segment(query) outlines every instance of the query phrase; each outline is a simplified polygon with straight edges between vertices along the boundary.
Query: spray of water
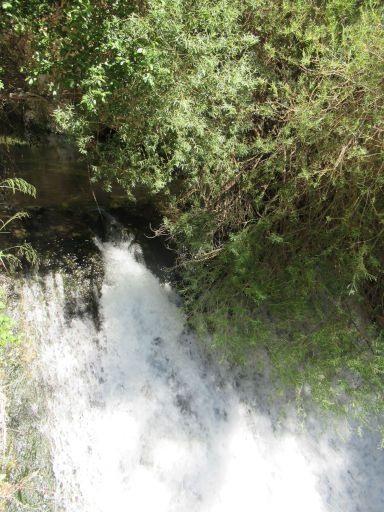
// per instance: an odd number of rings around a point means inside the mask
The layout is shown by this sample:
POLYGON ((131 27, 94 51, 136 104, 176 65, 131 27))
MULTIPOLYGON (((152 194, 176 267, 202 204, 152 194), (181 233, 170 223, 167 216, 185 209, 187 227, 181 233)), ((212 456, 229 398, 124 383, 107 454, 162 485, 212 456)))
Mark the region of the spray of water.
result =
POLYGON ((42 426, 51 444, 54 471, 57 483, 57 510, 68 512, 210 512, 249 511, 272 512, 290 511, 299 512, 347 511, 382 512, 383 496, 380 479, 384 476, 382 456, 371 438, 344 441, 330 434, 321 436, 300 433, 293 419, 286 431, 274 429, 272 416, 246 403, 232 385, 231 376, 207 364, 193 337, 185 331, 182 314, 176 305, 169 287, 162 285, 137 257, 137 251, 132 244, 99 244, 104 259, 105 275, 100 302, 101 328, 97 330, 91 318, 81 315, 66 319, 63 279, 60 274, 50 274, 43 282, 28 282, 22 291, 26 318, 36 340, 38 355, 38 370, 43 381, 47 422, 42 426))

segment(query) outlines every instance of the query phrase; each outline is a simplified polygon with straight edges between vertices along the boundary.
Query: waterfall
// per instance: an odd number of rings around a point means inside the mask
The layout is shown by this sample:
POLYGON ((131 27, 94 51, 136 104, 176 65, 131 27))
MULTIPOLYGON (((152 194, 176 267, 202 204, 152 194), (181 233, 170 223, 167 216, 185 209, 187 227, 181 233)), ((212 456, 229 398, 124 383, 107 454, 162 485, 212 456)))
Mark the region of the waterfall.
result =
POLYGON ((99 304, 100 321, 98 326, 80 305, 78 314, 66 315, 63 273, 52 273, 43 278, 26 281, 21 292, 26 325, 36 347, 36 370, 41 380, 44 408, 42 428, 50 444, 56 484, 56 510, 64 512, 248 512, 334 512, 381 511, 383 470, 382 455, 371 437, 341 439, 332 429, 321 436, 315 423, 312 431, 302 431, 293 414, 289 413, 283 428, 276 428, 274 414, 263 406, 263 388, 257 389, 257 380, 250 379, 241 385, 256 390, 257 400, 248 402, 235 385, 230 371, 208 361, 194 336, 186 330, 182 313, 169 286, 161 283, 145 266, 134 243, 98 243, 104 262, 105 273, 99 304))

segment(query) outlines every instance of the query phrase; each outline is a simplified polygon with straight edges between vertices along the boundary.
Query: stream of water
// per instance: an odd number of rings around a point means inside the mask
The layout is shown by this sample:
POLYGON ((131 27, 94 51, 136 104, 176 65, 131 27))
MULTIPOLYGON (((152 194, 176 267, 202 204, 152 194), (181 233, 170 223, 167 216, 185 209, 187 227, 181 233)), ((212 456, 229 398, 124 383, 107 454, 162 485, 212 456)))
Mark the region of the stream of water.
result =
POLYGON ((42 260, 39 276, 24 277, 16 287, 17 323, 31 341, 34 356, 31 372, 41 399, 27 406, 50 448, 55 484, 54 508, 56 512, 316 512, 384 512, 384 460, 378 437, 365 432, 361 438, 351 435, 339 421, 327 425, 314 414, 303 430, 292 410, 280 423, 277 404, 268 400, 272 383, 251 365, 248 370, 228 368, 211 359, 200 342, 187 330, 177 297, 170 287, 158 279, 159 268, 168 264, 169 252, 143 235, 143 225, 149 225, 147 212, 138 224, 133 210, 119 210, 117 197, 112 200, 90 184, 86 165, 70 145, 54 136, 46 145, 6 148, 19 176, 26 178, 38 187, 38 201, 20 197, 19 207, 27 208, 32 217, 15 228, 16 240, 27 238, 38 250, 42 260), (105 225, 117 224, 109 214, 100 215, 101 208, 111 212, 134 234, 129 240, 114 242, 105 233, 105 225), (105 241, 92 242, 95 235, 105 241))
POLYGON ((26 281, 22 291, 22 303, 26 322, 38 343, 37 372, 42 377, 45 407, 43 429, 50 442, 56 485, 57 510, 68 512, 225 512, 230 511, 291 512, 381 512, 383 508, 383 458, 376 439, 367 435, 360 439, 352 436, 343 439, 335 434, 335 424, 330 432, 320 435, 319 421, 313 421, 310 431, 302 432, 293 415, 285 420, 283 428, 275 428, 273 410, 263 407, 264 393, 262 381, 254 376, 244 376, 239 385, 231 374, 208 361, 194 336, 185 330, 183 318, 174 293, 145 267, 139 246, 130 242, 97 243, 104 262, 105 274, 99 305, 99 328, 78 301, 78 314, 66 315, 64 277, 60 272, 50 273, 43 279, 26 281))

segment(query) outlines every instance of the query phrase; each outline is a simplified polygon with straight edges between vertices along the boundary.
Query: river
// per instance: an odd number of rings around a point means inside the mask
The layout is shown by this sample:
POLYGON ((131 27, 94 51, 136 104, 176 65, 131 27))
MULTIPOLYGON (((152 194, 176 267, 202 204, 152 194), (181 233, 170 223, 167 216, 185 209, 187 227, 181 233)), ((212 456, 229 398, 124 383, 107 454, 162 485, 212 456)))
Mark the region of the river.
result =
POLYGON ((361 437, 351 433, 344 423, 335 419, 325 424, 315 410, 303 427, 290 406, 285 408, 286 418, 280 418, 277 404, 270 400, 268 376, 252 368, 236 369, 216 360, 186 327, 179 299, 160 270, 173 259, 158 241, 150 241, 148 222, 142 215, 139 221, 122 207, 102 203, 97 208, 84 171, 80 173, 88 200, 72 201, 71 191, 79 187, 79 181, 71 178, 71 172, 82 171, 76 154, 63 150, 59 159, 48 155, 52 148, 42 147, 32 149, 19 149, 19 169, 26 168, 31 182, 35 179, 41 195, 31 211, 36 232, 30 235, 46 256, 39 272, 21 277, 17 286, 17 317, 27 332, 35 351, 33 374, 41 395, 39 403, 31 404, 39 421, 39 428, 49 444, 55 482, 54 509, 60 512, 255 512, 382 512, 384 508, 384 460, 377 436, 364 431, 361 437), (58 190, 40 185, 48 166, 63 167, 66 187, 58 185, 58 190))

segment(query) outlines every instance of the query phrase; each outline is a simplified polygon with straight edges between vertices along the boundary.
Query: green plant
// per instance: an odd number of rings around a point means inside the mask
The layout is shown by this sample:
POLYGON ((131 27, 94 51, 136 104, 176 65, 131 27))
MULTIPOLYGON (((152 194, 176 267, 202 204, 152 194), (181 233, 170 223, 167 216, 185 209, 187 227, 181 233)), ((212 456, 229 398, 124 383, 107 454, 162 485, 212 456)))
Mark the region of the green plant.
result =
MULTIPOLYGON (((36 252, 30 244, 25 242, 25 243, 8 247, 0 250, 0 261, 3 267, 7 270, 7 265, 13 269, 21 265, 22 258, 26 259, 29 263, 36 264, 38 259, 36 252)), ((14 193, 18 191, 36 198, 36 188, 21 178, 9 178, 0 182, 0 189, 14 193)), ((0 234, 5 233, 6 228, 13 222, 28 217, 28 212, 19 211, 5 219, 7 220, 0 219, 0 234)))
POLYGON ((177 271, 190 324, 213 339, 215 347, 225 355, 241 363, 263 346, 282 380, 296 387, 299 398, 307 382, 316 401, 325 407, 365 409, 379 413, 384 394, 380 379, 383 364, 382 339, 384 296, 383 256, 384 252, 383 154, 384 148, 384 42, 382 2, 371 0, 276 0, 200 0, 97 1, 77 0, 70 2, 27 2, 7 3, 3 32, 5 43, 10 31, 22 35, 28 57, 22 62, 27 87, 55 102, 58 127, 76 138, 81 152, 89 158, 95 180, 100 178, 108 189, 117 181, 126 191, 130 201, 146 193, 164 214, 161 232, 171 238, 179 257, 177 271), (354 323, 355 317, 367 317, 375 324, 363 332, 354 323), (352 305, 360 311, 352 314, 352 305))
POLYGON ((53 509, 54 505, 53 495, 54 481, 46 442, 36 427, 36 417, 31 417, 31 404, 38 403, 40 391, 36 387, 36 383, 31 377, 31 359, 33 355, 31 344, 21 333, 19 323, 13 322, 6 308, 6 293, 0 293, 0 445, 0 511, 18 512, 22 510, 39 510, 48 512, 53 509))

